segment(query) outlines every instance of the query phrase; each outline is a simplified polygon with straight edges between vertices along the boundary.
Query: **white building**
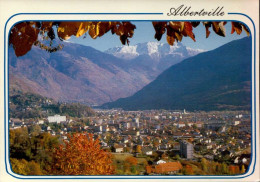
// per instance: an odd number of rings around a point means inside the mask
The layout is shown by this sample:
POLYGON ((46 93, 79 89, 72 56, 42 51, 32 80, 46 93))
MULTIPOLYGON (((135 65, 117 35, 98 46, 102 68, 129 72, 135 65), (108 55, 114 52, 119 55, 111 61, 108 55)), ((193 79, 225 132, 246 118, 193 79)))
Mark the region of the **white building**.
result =
POLYGON ((44 124, 44 120, 38 120, 38 124, 44 124))
POLYGON ((237 121, 232 121, 232 125, 236 125, 235 126, 240 124, 240 121, 236 120, 237 121))
POLYGON ((162 164, 167 162, 163 160, 162 160, 160 160, 156 162, 157 165, 162 164))
POLYGON ((135 119, 135 125, 138 129, 140 124, 139 123, 139 118, 135 118, 134 121, 135 119))
POLYGON ((211 144, 211 140, 212 139, 209 138, 205 139, 205 143, 209 144, 210 142, 211 144))
POLYGON ((241 114, 237 115, 236 114, 236 118, 242 118, 244 116, 241 114))
POLYGON ((101 125, 103 123, 103 119, 99 119, 97 120, 96 120, 93 122, 99 125, 101 125))
POLYGON ((48 116, 48 119, 49 123, 56 123, 54 122, 59 123, 65 121, 66 121, 66 116, 55 115, 53 116, 48 116))
POLYGON ((189 122, 186 124, 190 127, 194 125, 194 123, 189 122))
POLYGON ((129 122, 124 122, 123 125, 124 128, 129 129, 131 126, 129 122))
POLYGON ((178 128, 185 127, 185 123, 183 122, 179 122, 177 125, 178 128))

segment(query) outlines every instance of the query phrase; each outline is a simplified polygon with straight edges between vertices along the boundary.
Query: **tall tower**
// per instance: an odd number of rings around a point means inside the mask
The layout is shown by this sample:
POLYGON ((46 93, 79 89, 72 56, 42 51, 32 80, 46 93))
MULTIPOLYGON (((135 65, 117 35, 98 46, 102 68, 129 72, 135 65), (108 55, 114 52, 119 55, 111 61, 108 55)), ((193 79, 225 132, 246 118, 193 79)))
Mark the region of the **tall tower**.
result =
POLYGON ((180 152, 183 157, 188 159, 192 159, 193 157, 193 152, 194 154, 193 149, 193 144, 190 143, 185 140, 182 140, 180 143, 180 152))
POLYGON ((139 118, 135 118, 135 125, 138 129, 139 127, 140 124, 139 123, 139 118))

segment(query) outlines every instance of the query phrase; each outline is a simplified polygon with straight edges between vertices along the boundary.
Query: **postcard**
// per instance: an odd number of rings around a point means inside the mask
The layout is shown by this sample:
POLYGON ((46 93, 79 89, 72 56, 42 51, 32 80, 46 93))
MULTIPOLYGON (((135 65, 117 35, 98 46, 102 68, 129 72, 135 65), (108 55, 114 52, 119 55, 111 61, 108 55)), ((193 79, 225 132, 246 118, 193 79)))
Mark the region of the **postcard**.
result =
POLYGON ((44 1, 34 2, 27 0, 0 1, 1 62, 1 118, 0 181, 116 181, 244 181, 259 181, 259 62, 259 2, 255 0, 225 1, 153 1, 60 1, 44 1))

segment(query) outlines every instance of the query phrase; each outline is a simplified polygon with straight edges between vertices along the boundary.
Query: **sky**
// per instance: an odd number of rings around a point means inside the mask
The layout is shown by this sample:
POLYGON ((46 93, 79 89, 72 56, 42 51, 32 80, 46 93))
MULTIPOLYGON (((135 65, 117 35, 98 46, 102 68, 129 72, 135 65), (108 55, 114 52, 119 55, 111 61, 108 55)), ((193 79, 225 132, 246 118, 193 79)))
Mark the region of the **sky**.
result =
MULTIPOLYGON (((185 46, 190 47, 195 49, 212 50, 216 48, 233 40, 240 39, 247 36, 244 30, 239 36, 235 33, 231 34, 231 23, 229 22, 225 25, 226 31, 226 38, 215 34, 211 27, 210 30, 211 32, 209 37, 207 39, 206 36, 205 27, 201 24, 197 27, 192 29, 195 35, 196 43, 191 38, 187 37, 183 37, 182 42, 185 46)), ((112 33, 110 31, 104 35, 93 40, 88 34, 83 40, 83 36, 79 38, 72 37, 67 41, 80 44, 92 47, 101 51, 104 51, 108 49, 113 47, 122 46, 119 36, 110 34, 112 33)), ((132 21, 130 22, 136 25, 133 37, 129 39, 130 41, 130 45, 134 45, 140 43, 148 42, 153 41, 158 41, 154 37, 155 31, 151 22, 152 21, 132 21)), ((166 32, 159 42, 166 43, 166 32)))

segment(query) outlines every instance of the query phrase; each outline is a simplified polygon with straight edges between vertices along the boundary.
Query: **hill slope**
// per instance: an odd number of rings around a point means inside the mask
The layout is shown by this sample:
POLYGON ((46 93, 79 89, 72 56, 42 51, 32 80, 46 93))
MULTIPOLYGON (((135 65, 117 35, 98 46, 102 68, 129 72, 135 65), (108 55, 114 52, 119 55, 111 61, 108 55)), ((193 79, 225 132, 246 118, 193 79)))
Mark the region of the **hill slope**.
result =
POLYGON ((52 115, 56 114, 65 115, 73 117, 84 117, 93 115, 96 113, 90 107, 77 103, 69 103, 71 104, 63 103, 58 103, 53 100, 36 94, 28 93, 17 92, 10 96, 9 101, 10 117, 13 118, 21 118, 19 119, 28 118, 45 118, 52 115))
POLYGON ((193 57, 187 59, 178 64, 174 65, 165 71, 152 82, 136 93, 133 96, 121 99, 114 102, 104 104, 102 108, 122 108, 128 110, 162 109, 178 109, 199 110, 211 110, 234 109, 250 109, 251 99, 250 89, 251 87, 251 37, 233 41, 214 50, 199 54, 193 57))
MULTIPOLYGON (((167 68, 176 63, 182 61, 185 57, 189 57, 190 53, 179 50, 174 52, 184 55, 180 59, 170 55, 166 58, 161 60, 162 64, 159 64, 157 59, 153 59, 146 55, 139 56, 132 60, 127 60, 116 57, 110 54, 99 51, 91 47, 66 42, 62 42, 64 46, 63 50, 51 54, 34 46, 25 56, 17 58, 14 53, 13 49, 10 48, 9 55, 9 64, 10 90, 21 90, 25 92, 29 92, 39 94, 43 96, 55 99, 56 101, 69 102, 78 102, 91 105, 95 105, 117 100, 118 98, 127 97, 139 90, 156 78, 159 74, 167 68), (162 68, 156 65, 162 65, 162 68)), ((185 50, 184 46, 181 47, 185 50)))

